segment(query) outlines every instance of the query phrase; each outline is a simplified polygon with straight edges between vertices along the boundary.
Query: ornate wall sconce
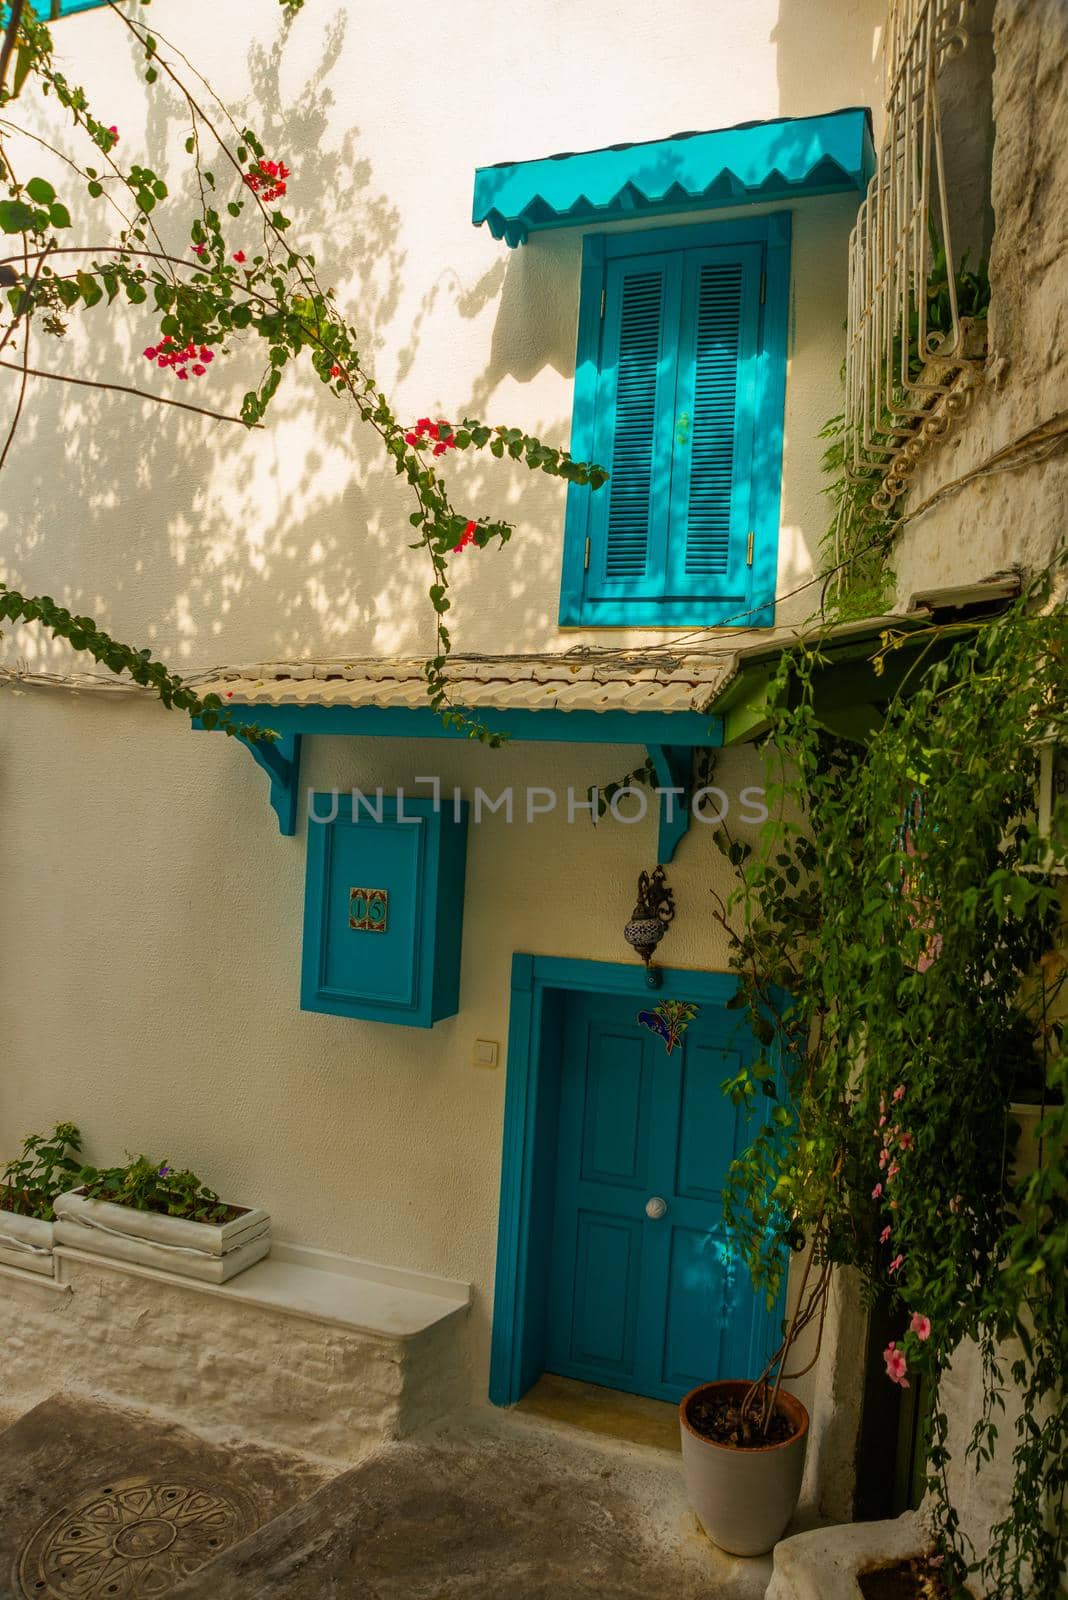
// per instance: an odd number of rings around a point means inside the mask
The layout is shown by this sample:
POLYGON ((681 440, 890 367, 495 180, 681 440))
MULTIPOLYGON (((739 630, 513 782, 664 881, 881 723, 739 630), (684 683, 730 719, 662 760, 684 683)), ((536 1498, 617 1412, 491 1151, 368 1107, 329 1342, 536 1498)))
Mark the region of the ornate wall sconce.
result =
POLYGON ((642 870, 638 882, 638 899, 631 916, 624 929, 624 937, 645 963, 648 987, 659 988, 663 976, 651 964, 652 957, 675 915, 674 892, 667 886, 664 867, 658 864, 651 874, 642 870))

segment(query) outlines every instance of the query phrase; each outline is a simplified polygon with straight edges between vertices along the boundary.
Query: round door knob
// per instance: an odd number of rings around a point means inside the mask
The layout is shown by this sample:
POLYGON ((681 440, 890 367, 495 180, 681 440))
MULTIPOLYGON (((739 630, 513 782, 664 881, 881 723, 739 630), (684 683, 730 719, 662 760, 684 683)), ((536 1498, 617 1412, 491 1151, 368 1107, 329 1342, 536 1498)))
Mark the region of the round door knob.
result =
POLYGON ((653 1196, 646 1202, 645 1213, 650 1219, 659 1220, 666 1215, 668 1208, 666 1201, 662 1197, 653 1196))

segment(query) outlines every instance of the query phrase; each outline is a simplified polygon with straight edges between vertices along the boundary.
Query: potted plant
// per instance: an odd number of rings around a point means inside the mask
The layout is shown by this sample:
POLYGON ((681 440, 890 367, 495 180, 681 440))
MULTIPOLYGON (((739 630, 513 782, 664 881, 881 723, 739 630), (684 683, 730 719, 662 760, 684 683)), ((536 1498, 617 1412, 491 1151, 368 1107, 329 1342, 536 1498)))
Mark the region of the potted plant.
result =
POLYGON ((140 1154, 124 1166, 101 1170, 85 1166, 78 1174, 78 1187, 56 1198, 56 1241, 86 1252, 159 1269, 208 1282, 222 1283, 266 1256, 270 1248, 270 1219, 267 1211, 225 1203, 190 1170, 178 1170, 140 1154))
POLYGON ((787 1357, 800 1333, 817 1317, 822 1318, 830 1281, 830 1266, 823 1265, 814 1289, 805 1295, 816 1251, 811 1251, 798 1300, 782 1344, 757 1379, 725 1379, 698 1385, 682 1399, 679 1410, 683 1461, 690 1504, 711 1541, 729 1553, 749 1557, 765 1554, 779 1541, 793 1515, 800 1494, 808 1441, 809 1415, 803 1403, 781 1386, 787 1357))
POLYGON ((0 1262, 50 1277, 54 1275, 54 1201, 57 1195, 68 1187, 81 1165, 75 1158, 82 1148, 79 1129, 73 1123, 59 1123, 50 1134, 31 1134, 25 1139, 20 1156, 8 1163, 0 1176, 0 1262))

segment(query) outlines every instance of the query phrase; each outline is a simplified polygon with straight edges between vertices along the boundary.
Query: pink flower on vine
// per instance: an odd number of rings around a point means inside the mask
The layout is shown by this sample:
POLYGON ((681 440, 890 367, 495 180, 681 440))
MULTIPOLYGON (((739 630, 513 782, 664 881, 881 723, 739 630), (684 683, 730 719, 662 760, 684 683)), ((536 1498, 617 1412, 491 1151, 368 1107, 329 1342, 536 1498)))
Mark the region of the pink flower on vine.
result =
POLYGON ((896 1104, 904 1098, 906 1091, 905 1085, 899 1084, 893 1091, 892 1099, 896 1104))
POLYGON ((888 1224, 881 1232, 879 1240, 880 1244, 884 1244, 887 1243, 891 1236, 892 1230, 888 1224))
POLYGON ((918 1313, 913 1313, 909 1326, 910 1330, 922 1341, 926 1341, 931 1336, 932 1326, 928 1317, 918 1313))
POLYGON ((144 349, 142 356, 162 369, 172 369, 176 378, 182 381, 188 381, 191 372, 194 377, 202 377, 214 358, 214 352, 205 345, 197 346, 191 341, 184 347, 177 346, 172 335, 164 335, 158 346, 150 346, 144 349))
POLYGON ((903 1352, 898 1349, 896 1344, 892 1342, 887 1347, 883 1354, 887 1375, 890 1380, 907 1389, 909 1385, 906 1375, 908 1370, 906 1357, 903 1352))
POLYGON ((207 246, 203 243, 198 243, 190 247, 193 253, 197 255, 199 259, 203 259, 207 252, 207 246))
POLYGON ((413 428, 404 434, 405 442, 414 447, 425 437, 432 443, 432 453, 436 458, 445 454, 447 450, 457 448, 456 436, 451 424, 443 418, 434 423, 428 416, 417 420, 413 428))
POLYGON ((887 1170, 886 1177, 887 1182, 891 1182, 897 1175, 900 1169, 897 1162, 893 1160, 887 1170))
POLYGON ((900 1134, 898 1140, 899 1148, 903 1151, 910 1149, 913 1145, 913 1137, 911 1133, 906 1130, 900 1134))
POLYGON ((460 553, 466 547, 475 542, 475 537, 477 530, 477 522, 472 520, 467 522, 463 533, 458 544, 453 548, 455 553, 460 553))
POLYGON ((292 174, 283 162, 261 158, 243 177, 243 182, 264 202, 269 202, 286 195, 286 180, 292 174))
POLYGON ((107 130, 111 137, 111 142, 112 146, 118 143, 120 138, 119 131, 116 125, 111 125, 107 130))
POLYGON ((890 1263, 888 1269, 889 1273, 894 1274, 900 1270, 905 1260, 905 1256, 899 1253, 890 1263))
POLYGON ((879 1166, 881 1170, 885 1168, 890 1158, 888 1149, 884 1147, 880 1152, 879 1161, 879 1166))
POLYGON ((881 1182, 878 1182, 874 1187, 872 1191, 872 1199, 877 1200, 883 1196, 883 1186, 881 1182))

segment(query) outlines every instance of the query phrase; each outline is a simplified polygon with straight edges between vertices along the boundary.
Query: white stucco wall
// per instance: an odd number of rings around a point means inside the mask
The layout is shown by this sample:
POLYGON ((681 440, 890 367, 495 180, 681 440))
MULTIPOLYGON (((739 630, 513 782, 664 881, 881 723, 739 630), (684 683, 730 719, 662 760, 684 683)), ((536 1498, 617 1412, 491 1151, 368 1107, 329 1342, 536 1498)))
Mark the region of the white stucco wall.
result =
MULTIPOLYGON (((293 170, 287 202, 295 227, 364 337, 364 349, 402 416, 482 414, 568 443, 582 228, 555 230, 512 252, 469 222, 476 165, 762 118, 878 103, 878 4, 692 3, 666 13, 635 4, 576 7, 540 0, 517 21, 465 0, 436 21, 407 18, 400 32, 372 7, 309 2, 281 45, 274 0, 220 9, 206 0, 155 0, 151 26, 180 44, 293 170)), ((268 432, 254 436, 108 396, 36 384, 17 456, 8 465, 0 524, 0 568, 9 581, 50 592, 187 666, 312 654, 420 651, 432 642, 423 559, 406 548, 408 504, 374 438, 308 374, 284 386, 268 432)), ((843 349, 846 237, 856 205, 846 196, 796 206, 779 588, 784 593, 811 576, 813 552, 827 521, 815 432, 839 407, 838 373, 843 349)), ((454 625, 458 649, 564 647, 590 635, 556 630, 564 485, 488 458, 448 463, 462 505, 515 518, 512 546, 457 562, 454 625)), ((93 10, 55 28, 62 64, 121 127, 122 152, 175 175, 175 193, 190 194, 181 110, 164 95, 147 102, 126 40, 111 16, 93 10)), ((45 362, 233 409, 259 370, 259 352, 236 352, 200 382, 179 386, 140 357, 158 327, 148 306, 130 316, 89 315, 92 349, 73 332, 62 349, 39 345, 45 362)), ((51 651, 28 633, 13 645, 35 663, 51 651)), ((796 618, 813 610, 811 590, 782 613, 796 618)), ((233 246, 250 245, 250 222, 234 225, 233 246)), ((176 227, 172 242, 183 256, 189 241, 176 227)), ((39 150, 24 158, 47 171, 39 150)))
MULTIPOLYGON (((470 833, 460 1015, 425 1032, 302 1013, 298 1005, 305 838, 280 839, 262 775, 242 752, 139 700, 34 690, 0 693, 0 1154, 9 1154, 25 1132, 70 1117, 85 1129, 87 1157, 110 1162, 143 1149, 191 1164, 226 1197, 266 1205, 280 1236, 473 1282, 474 1382, 485 1392, 505 1073, 471 1065, 475 1038, 507 1040, 510 956, 520 950, 618 961, 638 870, 656 860, 655 826, 487 822, 470 833)), ((154 0, 151 26, 183 47, 293 169, 288 208, 355 321, 402 415, 480 413, 568 442, 581 229, 544 236, 516 253, 469 225, 475 165, 731 123, 878 102, 880 0, 720 0, 665 8, 597 0, 582 8, 536 0, 519 17, 465 0, 425 17, 310 0, 281 48, 273 0, 220 7, 212 0, 154 0)), ((267 430, 251 436, 100 394, 35 385, 0 503, 0 576, 27 591, 46 591, 183 669, 284 656, 419 652, 432 644, 421 559, 407 549, 407 509, 374 445, 313 380, 285 388, 267 430)), ((849 200, 827 197, 795 208, 779 591, 807 581, 825 521, 817 427, 839 408, 849 200)), ((458 561, 454 631, 458 649, 499 652, 651 637, 560 633, 556 626, 564 488, 489 461, 449 464, 473 508, 513 515, 519 530, 509 548, 458 561)), ((464 789, 530 783, 582 790, 636 766, 641 751, 554 746, 507 748, 310 741, 304 784, 390 786, 431 770, 464 789)), ((120 126, 124 153, 164 166, 186 134, 178 114, 150 111, 112 18, 94 11, 55 29, 63 63, 120 126)), ((695 826, 670 871, 680 913, 663 951, 671 965, 721 969, 727 950, 711 916, 710 884, 724 882, 708 832, 695 826)), ((139 354, 156 327, 148 313, 113 319, 98 311, 45 362, 119 381, 158 382, 139 354)), ((62 670, 65 653, 28 627, 2 639, 2 658, 62 670)), ((236 404, 254 369, 239 352, 198 389, 206 403, 236 404)), ((761 778, 749 754, 724 758, 717 779, 730 794, 761 778)), ((812 589, 782 610, 784 620, 811 612, 812 589)))

